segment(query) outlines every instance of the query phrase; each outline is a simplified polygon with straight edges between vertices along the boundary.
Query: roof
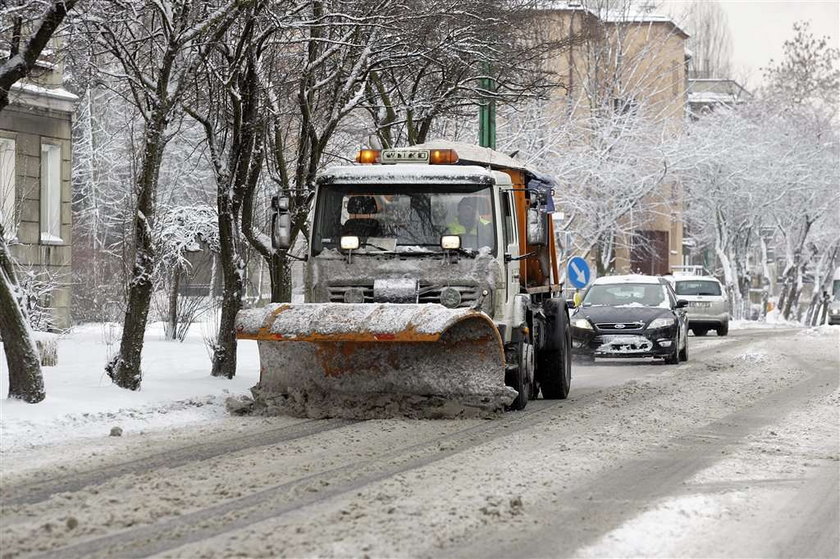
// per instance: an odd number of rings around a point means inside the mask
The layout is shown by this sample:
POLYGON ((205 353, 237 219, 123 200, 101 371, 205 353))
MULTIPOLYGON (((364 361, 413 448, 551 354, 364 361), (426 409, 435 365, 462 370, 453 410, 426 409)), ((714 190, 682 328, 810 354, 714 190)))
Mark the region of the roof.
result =
POLYGON ((637 274, 633 274, 627 275, 604 276, 597 278, 592 285, 630 284, 634 283, 649 284, 661 284, 661 278, 657 276, 652 276, 637 274))
POLYGON ((533 171, 524 162, 516 159, 503 153, 489 148, 463 142, 436 139, 424 143, 411 146, 412 149, 454 149, 458 155, 460 162, 467 162, 490 166, 496 168, 504 168, 533 171))
POLYGON ((25 82, 15 82, 10 89, 10 100, 12 103, 44 108, 69 113, 75 112, 75 106, 80 97, 63 88, 48 88, 25 82))
POLYGON ((606 23, 618 24, 623 23, 647 23, 651 24, 658 23, 669 25, 679 34, 685 38, 689 37, 688 33, 678 26, 674 20, 669 16, 653 13, 653 7, 649 5, 634 6, 630 5, 625 10, 591 8, 586 6, 586 2, 579 0, 556 0, 542 3, 541 7, 546 10, 567 11, 583 11, 606 23))
POLYGON ((440 184, 481 184, 492 185, 494 180, 499 181, 508 176, 502 177, 487 168, 471 165, 437 165, 415 164, 397 164, 383 165, 370 165, 342 166, 328 168, 317 179, 318 184, 386 184, 390 183, 411 184, 428 183, 431 179, 440 184))
POLYGON ((687 94, 689 103, 708 104, 729 104, 742 102, 752 97, 752 94, 734 80, 721 78, 690 78, 688 82, 687 94))

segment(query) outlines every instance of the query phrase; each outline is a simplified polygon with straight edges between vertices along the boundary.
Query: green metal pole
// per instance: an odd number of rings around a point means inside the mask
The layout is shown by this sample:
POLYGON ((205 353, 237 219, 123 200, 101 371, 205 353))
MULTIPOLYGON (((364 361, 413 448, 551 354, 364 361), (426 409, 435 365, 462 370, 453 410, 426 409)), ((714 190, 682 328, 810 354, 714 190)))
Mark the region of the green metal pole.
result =
MULTIPOLYGON (((480 102, 479 107, 479 145, 487 148, 496 149, 496 107, 494 99, 487 99, 480 102)), ((495 91, 495 84, 493 78, 482 78, 481 83, 482 89, 489 92, 495 91)))

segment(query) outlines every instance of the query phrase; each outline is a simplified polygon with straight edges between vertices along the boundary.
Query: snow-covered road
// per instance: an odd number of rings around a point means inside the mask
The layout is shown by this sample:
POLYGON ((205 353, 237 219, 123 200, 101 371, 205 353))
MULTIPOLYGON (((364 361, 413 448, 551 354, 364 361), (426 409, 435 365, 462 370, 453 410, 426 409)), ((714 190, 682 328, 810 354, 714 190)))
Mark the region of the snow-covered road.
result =
POLYGON ((522 412, 508 413, 496 420, 390 420, 362 421, 274 418, 208 417, 205 424, 6 450, 2 457, 2 548, 4 557, 39 555, 58 557, 170 556, 189 557, 267 556, 440 557, 793 556, 836 557, 838 553, 839 328, 814 330, 734 330, 728 338, 690 338, 691 360, 676 367, 650 362, 597 361, 595 365, 575 364, 572 394, 568 401, 534 401, 522 412))

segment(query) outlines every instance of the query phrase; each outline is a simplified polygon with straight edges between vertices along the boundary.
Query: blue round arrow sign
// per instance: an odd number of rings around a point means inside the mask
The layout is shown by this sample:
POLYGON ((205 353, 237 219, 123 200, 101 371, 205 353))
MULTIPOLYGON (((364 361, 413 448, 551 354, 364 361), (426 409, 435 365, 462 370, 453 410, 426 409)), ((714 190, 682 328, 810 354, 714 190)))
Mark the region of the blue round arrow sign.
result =
POLYGON ((567 277, 571 285, 576 288, 583 288, 589 283, 591 275, 589 266, 583 258, 579 257, 573 257, 568 261, 567 268, 567 277))

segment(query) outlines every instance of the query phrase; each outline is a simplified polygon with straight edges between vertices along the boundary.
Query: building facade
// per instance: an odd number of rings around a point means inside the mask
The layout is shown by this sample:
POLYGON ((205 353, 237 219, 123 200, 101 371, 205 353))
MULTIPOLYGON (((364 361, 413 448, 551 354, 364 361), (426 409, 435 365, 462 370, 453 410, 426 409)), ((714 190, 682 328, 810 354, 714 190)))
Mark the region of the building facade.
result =
MULTIPOLYGON (((618 112, 635 111, 644 106, 644 118, 667 133, 677 134, 682 128, 685 120, 688 53, 684 45, 688 35, 669 18, 644 11, 599 11, 588 9, 583 2, 556 3, 553 9, 544 11, 541 16, 552 21, 553 39, 567 41, 572 45, 554 60, 550 68, 564 84, 552 95, 553 115, 565 114, 567 119, 587 119, 596 111, 612 110, 618 112)), ((614 273, 639 272, 649 274, 666 274, 674 266, 683 265, 683 192, 680 184, 667 179, 644 199, 619 228, 624 233, 614 240, 614 273)))
POLYGON ((77 97, 62 87, 61 65, 44 56, 29 79, 16 83, 10 91, 10 103, 0 114, 0 205, 6 239, 10 242, 11 253, 21 267, 20 279, 30 297, 30 307, 37 298, 37 308, 46 310, 45 319, 37 327, 67 328, 70 324, 71 284, 71 213, 72 125, 77 97))

